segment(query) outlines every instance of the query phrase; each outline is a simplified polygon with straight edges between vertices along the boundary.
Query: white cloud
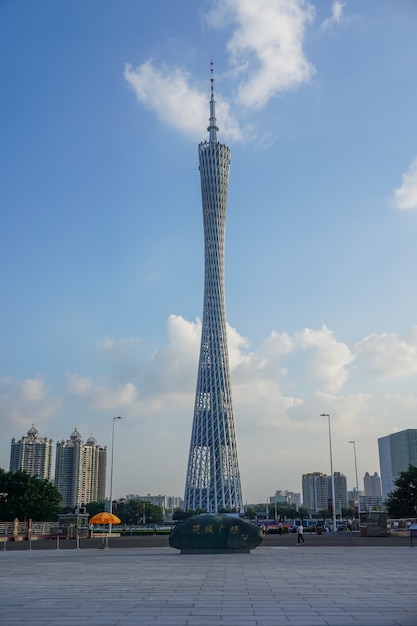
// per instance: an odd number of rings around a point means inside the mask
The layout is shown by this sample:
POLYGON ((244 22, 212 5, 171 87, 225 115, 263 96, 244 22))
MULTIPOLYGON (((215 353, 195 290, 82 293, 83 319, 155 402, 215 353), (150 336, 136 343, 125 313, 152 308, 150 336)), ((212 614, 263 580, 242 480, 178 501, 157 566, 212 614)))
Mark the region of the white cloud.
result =
POLYGON ((393 203, 396 208, 401 209, 417 209, 417 158, 415 158, 410 165, 406 173, 402 177, 402 185, 398 188, 394 189, 394 194, 393 203))
POLYGON ((16 381, 9 377, 1 377, 0 382, 0 413, 2 417, 2 425, 5 433, 11 432, 13 436, 20 438, 33 423, 40 430, 53 418, 62 414, 63 404, 61 399, 52 395, 44 380, 40 377, 16 381))
POLYGON ((284 91, 309 81, 315 71, 313 66, 307 61, 303 51, 303 44, 305 28, 314 18, 314 7, 305 0, 262 0, 255 3, 251 0, 219 0, 208 16, 209 23, 215 27, 223 27, 229 18, 235 27, 231 37, 227 43, 231 66, 234 74, 239 79, 238 94, 237 98, 238 102, 249 108, 260 108, 266 105, 271 98, 284 91), (216 15, 220 6, 223 10, 221 22, 216 15))
POLYGON ((134 337, 118 339, 110 337, 106 337, 97 343, 96 350, 97 354, 101 360, 109 366, 111 377, 118 381, 132 380, 139 377, 142 372, 138 357, 141 344, 140 338, 134 337))
POLYGON ((67 389, 69 393, 77 395, 86 395, 92 387, 94 383, 90 379, 85 377, 81 377, 77 375, 69 375, 67 383, 67 389))
POLYGON ((307 378, 314 381, 323 391, 334 392, 342 388, 349 376, 349 371, 347 367, 355 358, 353 354, 346 344, 337 341, 333 333, 324 326, 321 330, 317 331, 308 329, 296 334, 296 339, 297 345, 305 351, 304 362, 304 370, 307 378))
POLYGON ((39 378, 34 379, 27 379, 22 382, 22 389, 23 397, 29 402, 38 402, 44 399, 48 394, 48 389, 47 389, 44 381, 39 378))
POLYGON ((349 376, 349 365, 356 358, 346 344, 337 341, 333 333, 324 326, 321 330, 305 329, 291 336, 284 332, 280 333, 274 331, 256 352, 248 354, 241 361, 241 367, 237 370, 239 375, 249 380, 255 376, 267 380, 273 380, 293 392, 313 386, 317 386, 324 392, 334 392, 342 388, 349 376), (244 376, 242 364, 246 366, 247 372, 244 376))
POLYGON ((339 0, 335 0, 332 6, 331 17, 327 18, 322 24, 322 28, 328 28, 333 25, 342 23, 344 18, 343 9, 345 4, 339 0))
MULTIPOLYGON (((135 69, 130 64, 126 64, 124 76, 134 91, 139 101, 148 108, 155 112, 159 120, 168 126, 176 129, 192 139, 201 139, 202 131, 208 124, 208 111, 209 90, 201 91, 190 85, 190 77, 184 70, 177 68, 157 68, 150 59, 135 69)), ((216 106, 216 115, 221 121, 221 131, 225 139, 242 140, 242 133, 236 120, 231 116, 229 103, 220 98, 216 106)))
POLYGON ((83 378, 76 375, 69 375, 68 378, 67 390, 69 394, 76 395, 84 398, 88 407, 95 410, 105 410, 118 409, 124 407, 129 407, 135 404, 137 398, 137 394, 135 385, 129 382, 121 385, 110 385, 100 380, 96 381, 90 378, 83 378))
MULTIPOLYGON (((335 469, 349 475, 353 486, 352 450, 347 441, 356 439, 360 473, 379 471, 377 439, 396 430, 408 429, 415 419, 417 404, 414 382, 417 369, 417 325, 406 334, 387 333, 366 337, 351 347, 337 339, 336 334, 325 326, 319 329, 305 329, 292 334, 274 331, 261 345, 254 347, 235 329, 227 326, 234 408, 244 495, 248 501, 271 494, 280 486, 297 490, 302 472, 328 470, 328 450, 327 425, 319 413, 331 413, 335 469)), ((38 377, 19 382, 7 377, 0 379, 0 409, 7 436, 23 436, 33 421, 43 436, 65 438, 75 423, 82 434, 93 432, 101 445, 110 445, 111 416, 120 414, 124 418, 117 431, 117 440, 123 437, 123 454, 117 445, 117 473, 115 487, 118 498, 129 492, 147 491, 181 493, 184 482, 188 448, 191 432, 201 330, 201 320, 190 321, 172 314, 167 321, 167 342, 149 355, 143 355, 141 343, 134 339, 118 340, 107 338, 100 344, 107 353, 109 363, 113 357, 123 372, 123 358, 141 360, 141 375, 134 379, 117 380, 111 375, 82 376, 77 374, 68 376, 64 420, 61 399, 53 397, 42 378, 38 377)), ((7 440, 3 452, 4 464, 8 463, 9 445, 7 440)))
POLYGON ((355 351, 361 359, 363 370, 372 373, 382 379, 391 379, 406 378, 413 376, 417 373, 417 326, 414 326, 406 337, 401 337, 396 333, 373 334, 356 343, 354 347, 355 351))
MULTIPOLYGON (((315 71, 304 55, 303 44, 306 26, 313 20, 315 14, 314 7, 306 0, 260 0, 255 3, 251 0, 217 0, 206 17, 209 26, 217 29, 232 25, 231 35, 225 43, 229 56, 230 67, 229 78, 236 91, 237 111, 243 106, 250 108, 262 108, 276 95, 309 81, 315 71)), ((148 60, 134 69, 130 63, 125 66, 124 77, 134 91, 139 102, 156 113, 159 120, 168 126, 176 129, 193 140, 200 139, 202 130, 208 125, 208 89, 201 90, 193 86, 189 75, 183 68, 163 66, 159 68, 152 60, 148 60), (187 105, 187 113, 183 114, 185 101, 187 105)), ((232 113, 228 100, 220 95, 216 99, 216 115, 220 122, 221 136, 228 140, 238 141, 254 137, 250 128, 242 129, 232 113)))
POLYGON ((169 405, 173 407, 172 397, 177 396, 180 402, 195 389, 201 332, 201 322, 198 318, 193 322, 186 320, 181 316, 171 315, 167 321, 167 328, 168 344, 155 351, 151 356, 146 366, 146 371, 143 381, 143 399, 147 401, 156 394, 162 396, 166 394, 169 398, 169 405))

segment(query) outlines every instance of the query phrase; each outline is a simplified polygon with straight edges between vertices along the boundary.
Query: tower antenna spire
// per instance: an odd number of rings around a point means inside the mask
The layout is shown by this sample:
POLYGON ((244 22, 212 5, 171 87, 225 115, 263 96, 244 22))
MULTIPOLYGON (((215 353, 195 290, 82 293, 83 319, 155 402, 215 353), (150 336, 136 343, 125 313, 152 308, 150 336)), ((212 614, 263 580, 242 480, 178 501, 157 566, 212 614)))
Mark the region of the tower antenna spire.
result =
POLYGON ((211 96, 210 101, 210 111, 209 126, 207 129, 209 133, 209 142, 217 142, 217 133, 219 129, 217 126, 217 123, 215 113, 214 87, 214 65, 213 60, 211 60, 210 69, 211 96))

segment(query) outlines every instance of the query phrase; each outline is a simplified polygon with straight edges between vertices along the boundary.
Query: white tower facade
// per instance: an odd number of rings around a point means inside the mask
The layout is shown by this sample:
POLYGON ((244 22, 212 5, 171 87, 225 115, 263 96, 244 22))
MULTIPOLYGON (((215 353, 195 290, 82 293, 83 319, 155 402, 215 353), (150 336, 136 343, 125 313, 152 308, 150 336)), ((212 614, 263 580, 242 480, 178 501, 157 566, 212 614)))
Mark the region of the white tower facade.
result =
POLYGON ((184 499, 184 511, 201 509, 209 513, 224 511, 243 511, 243 505, 233 411, 226 329, 226 319, 224 277, 224 250, 226 215, 230 161, 230 149, 217 141, 218 128, 216 121, 212 71, 209 128, 209 140, 200 143, 198 148, 203 212, 205 252, 205 274, 202 331, 195 404, 184 499))
POLYGON ((57 442, 55 473, 55 486, 62 495, 62 507, 76 508, 94 501, 105 501, 105 496, 107 455, 107 448, 99 446, 93 436, 90 436, 86 443, 82 441, 80 433, 75 429, 68 441, 57 442))
POLYGON ((53 440, 40 437, 38 430, 32 425, 28 432, 26 437, 22 437, 19 441, 12 437, 11 444, 10 461, 9 472, 15 472, 22 470, 33 476, 37 476, 41 479, 51 480, 51 469, 53 449, 53 440))

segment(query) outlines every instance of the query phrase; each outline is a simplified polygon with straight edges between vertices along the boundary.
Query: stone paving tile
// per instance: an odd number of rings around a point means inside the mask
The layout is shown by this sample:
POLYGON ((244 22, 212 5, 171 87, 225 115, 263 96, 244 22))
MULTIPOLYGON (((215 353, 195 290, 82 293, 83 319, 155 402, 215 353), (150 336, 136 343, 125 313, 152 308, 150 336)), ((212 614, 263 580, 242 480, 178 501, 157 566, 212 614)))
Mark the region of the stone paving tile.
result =
POLYGON ((0 554, 0 626, 80 626, 98 624, 102 626, 284 626, 417 626, 417 589, 414 582, 416 559, 408 549, 390 548, 390 577, 381 579, 380 572, 386 570, 386 553, 384 548, 309 548, 308 552, 289 548, 279 551, 261 547, 247 555, 189 555, 185 558, 167 549, 110 550, 103 557, 103 551, 43 551, 0 554))

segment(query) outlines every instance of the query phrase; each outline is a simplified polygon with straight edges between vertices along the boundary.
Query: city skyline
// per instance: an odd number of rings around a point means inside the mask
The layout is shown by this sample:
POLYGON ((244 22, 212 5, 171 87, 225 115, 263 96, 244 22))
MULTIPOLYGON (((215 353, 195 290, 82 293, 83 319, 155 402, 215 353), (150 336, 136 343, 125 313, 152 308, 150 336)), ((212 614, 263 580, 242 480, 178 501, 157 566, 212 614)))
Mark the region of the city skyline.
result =
POLYGON ((264 500, 279 487, 299 492, 302 473, 330 471, 327 423, 319 414, 331 414, 334 470, 348 476, 348 489, 356 484, 352 440, 356 442, 358 476, 379 471, 378 438, 413 427, 417 408, 417 296, 414 273, 417 262, 417 142, 414 135, 416 79, 415 2, 380 0, 358 1, 264 0, 261 12, 242 0, 192 2, 124 3, 123 8, 98 1, 2 3, 0 47, 5 61, 0 70, 5 95, 1 104, 2 133, 1 172, 2 227, 0 231, 3 305, 0 314, 0 413, 2 417, 1 467, 8 468, 11 437, 24 435, 32 425, 55 442, 75 427, 110 447, 113 416, 124 417, 114 428, 114 498, 129 493, 183 493, 201 333, 203 236, 196 144, 207 124, 207 67, 215 61, 217 112, 224 140, 233 152, 229 192, 226 259, 227 326, 230 368, 242 490, 245 501, 264 500))
MULTIPOLYGON (((20 438, 12 437, 10 448, 10 456, 9 471, 17 471, 17 469, 23 469, 34 475, 32 464, 33 453, 29 453, 29 465, 26 467, 16 467, 18 460, 16 452, 16 444, 24 444, 36 442, 48 443, 51 450, 49 455, 48 464, 49 470, 51 474, 51 480, 54 484, 56 479, 58 448, 66 443, 64 438, 54 443, 53 440, 46 437, 40 437, 38 431, 33 423, 26 436, 20 438)), ((358 490, 364 495, 372 496, 381 498, 381 480, 378 472, 374 472, 371 476, 367 470, 362 478, 363 487, 358 490)), ((147 495, 131 494, 124 494, 116 498, 137 499, 145 499, 150 496, 150 501, 157 504, 159 500, 166 499, 170 499, 183 500, 183 496, 171 494, 162 496, 165 490, 161 489, 158 495, 151 495, 150 492, 145 490, 147 495)), ((287 490, 277 489, 274 495, 286 493, 286 500, 289 493, 292 496, 301 496, 305 474, 300 477, 300 491, 292 492, 287 490)), ((67 442, 68 444, 73 439, 80 442, 84 446, 81 435, 76 428, 67 442)), ((329 476, 326 472, 308 472, 306 475, 311 476, 316 475, 324 478, 326 483, 329 476)), ((86 443, 86 447, 98 444, 91 434, 86 443)), ((110 467, 107 467, 105 482, 109 483, 110 477, 110 467)), ((263 499, 256 499, 250 504, 262 504, 263 499)), ((272 503, 275 498, 270 495, 266 501, 272 503)), ((341 474, 340 472, 334 471, 335 477, 341 474)), ((304 504, 300 499, 298 505, 304 504)), ((331 486, 326 486, 326 488, 331 490, 331 486)), ((354 492, 357 487, 352 487, 354 492)), ((166 504, 163 508, 169 508, 166 504)), ((279 499, 283 496, 279 495, 279 499)))

